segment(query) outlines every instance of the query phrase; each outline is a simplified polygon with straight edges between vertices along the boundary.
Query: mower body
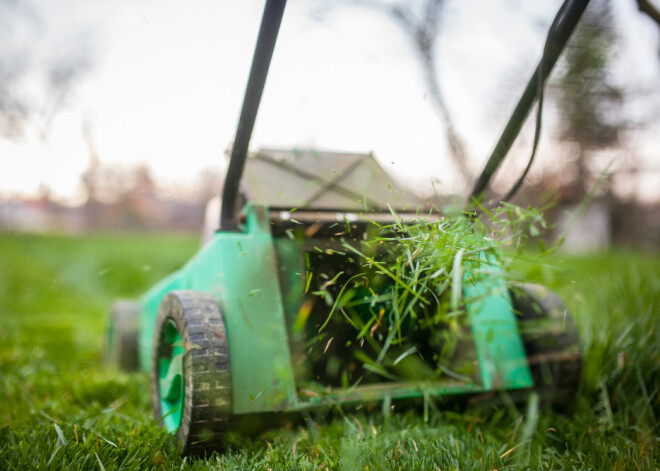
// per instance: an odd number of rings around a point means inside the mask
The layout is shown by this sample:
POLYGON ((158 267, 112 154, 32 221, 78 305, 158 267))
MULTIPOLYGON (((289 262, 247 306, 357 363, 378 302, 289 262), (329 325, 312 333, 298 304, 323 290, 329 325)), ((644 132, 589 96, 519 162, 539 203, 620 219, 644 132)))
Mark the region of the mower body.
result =
MULTIPOLYGON (((311 161, 320 158, 309 153, 279 155, 289 169, 269 185, 271 174, 262 167, 265 161, 275 166, 273 152, 263 152, 248 160, 243 194, 256 200, 271 199, 271 206, 259 201, 249 201, 241 212, 239 231, 217 231, 212 239, 183 267, 152 288, 141 298, 138 341, 141 368, 147 372, 152 366, 154 328, 160 305, 167 294, 176 290, 190 290, 208 293, 218 304, 223 316, 230 355, 232 414, 302 410, 313 406, 481 392, 529 387, 533 385, 508 288, 502 278, 497 276, 472 280, 468 272, 463 279, 463 297, 476 300, 466 306, 475 374, 460 377, 416 378, 411 381, 384 381, 347 386, 319 375, 319 358, 315 367, 309 364, 309 343, 303 331, 316 332, 331 313, 333 305, 317 302, 319 285, 343 272, 358 271, 360 263, 342 252, 342 245, 349 243, 357 247, 376 233, 377 227, 393 223, 393 213, 363 206, 372 195, 363 195, 362 201, 352 201, 345 195, 369 181, 372 187, 389 192, 392 206, 406 207, 411 201, 395 185, 371 156, 351 156, 352 171, 342 173, 342 182, 331 170, 342 167, 341 155, 330 156, 324 168, 317 168, 318 181, 307 190, 316 194, 316 205, 296 209, 295 203, 304 205, 310 194, 284 195, 279 185, 304 177, 291 169, 312 169, 311 161), (326 191, 321 196, 317 190, 325 180, 326 191), (351 184, 351 172, 360 177, 351 184), (335 187, 327 185, 334 177, 335 187), (324 280, 318 277, 325 270, 324 280)), ((413 223, 426 216, 403 210, 398 216, 413 223)), ((345 326, 336 324, 326 338, 339 339, 345 326)), ((340 356, 343 346, 337 341, 332 348, 340 356)), ((287 187, 305 187, 299 183, 287 187)))

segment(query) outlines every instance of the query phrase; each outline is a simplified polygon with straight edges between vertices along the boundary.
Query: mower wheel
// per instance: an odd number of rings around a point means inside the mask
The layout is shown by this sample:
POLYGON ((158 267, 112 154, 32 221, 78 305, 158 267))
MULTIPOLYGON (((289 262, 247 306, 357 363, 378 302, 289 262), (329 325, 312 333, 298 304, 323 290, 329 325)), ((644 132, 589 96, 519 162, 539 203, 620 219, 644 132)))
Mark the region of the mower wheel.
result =
POLYGON ((579 387, 582 360, 577 327, 570 313, 559 297, 543 286, 531 284, 521 284, 511 290, 513 304, 518 316, 518 324, 534 382, 534 390, 539 393, 542 403, 559 409, 564 408, 573 400, 579 387))
POLYGON ((182 454, 200 454, 221 447, 231 411, 231 393, 229 351, 223 317, 217 303, 207 293, 192 291, 173 291, 166 295, 160 306, 155 326, 151 366, 152 403, 155 417, 168 432, 176 434, 182 454))
POLYGON ((105 357, 106 363, 117 366, 123 370, 128 371, 134 371, 138 369, 138 349, 137 345, 138 329, 138 320, 140 312, 140 307, 137 302, 130 300, 118 300, 113 303, 111 308, 106 340, 105 353, 105 357))

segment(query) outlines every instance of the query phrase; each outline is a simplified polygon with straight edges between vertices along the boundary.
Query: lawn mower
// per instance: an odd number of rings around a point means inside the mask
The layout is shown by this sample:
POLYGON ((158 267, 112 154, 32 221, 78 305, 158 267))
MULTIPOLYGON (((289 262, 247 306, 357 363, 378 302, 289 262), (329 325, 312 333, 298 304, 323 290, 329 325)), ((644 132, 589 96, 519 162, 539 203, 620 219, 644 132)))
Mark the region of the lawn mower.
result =
MULTIPOLYGON (((440 219, 430 212, 421 213, 414 197, 399 189, 371 155, 269 150, 248 154, 249 143, 286 1, 267 0, 223 189, 219 227, 212 239, 184 266, 150 289, 138 301, 118 301, 112 307, 108 332, 109 355, 122 368, 147 372, 151 376, 153 410, 158 421, 178 439, 182 453, 201 453, 222 447, 227 431, 272 416, 303 415, 314 409, 379 404, 386 412, 398 401, 545 389, 558 401, 573 396, 579 381, 581 361, 575 325, 559 298, 540 285, 512 286, 498 275, 498 261, 487 255, 481 257, 488 270, 461 273, 460 291, 449 288, 453 295, 474 301, 465 304, 466 325, 438 334, 400 316, 390 301, 397 291, 418 301, 414 286, 402 285, 379 263, 397 249, 394 240, 382 237, 380 229, 402 227, 422 219, 431 226, 440 219), (443 369, 439 375, 433 360, 441 349, 453 362, 470 368, 443 369), (521 327, 526 321, 542 319, 543 329, 529 334, 521 327), (415 345, 396 344, 403 332, 415 345), (387 326, 395 322, 398 333, 389 337, 387 326), (368 243, 382 238, 368 250, 368 243)), ((566 0, 552 25, 541 60, 473 192, 473 200, 479 200, 543 89, 543 84, 588 2, 584 0, 566 0)), ((431 317, 448 308, 441 294, 424 308, 431 317)))

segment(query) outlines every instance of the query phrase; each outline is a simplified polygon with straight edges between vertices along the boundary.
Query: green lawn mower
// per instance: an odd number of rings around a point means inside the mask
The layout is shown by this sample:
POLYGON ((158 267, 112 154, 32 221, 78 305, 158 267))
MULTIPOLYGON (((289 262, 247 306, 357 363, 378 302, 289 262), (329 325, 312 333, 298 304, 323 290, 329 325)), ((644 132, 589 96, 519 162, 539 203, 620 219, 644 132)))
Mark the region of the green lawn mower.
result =
MULTIPOLYGON (((491 253, 474 254, 465 271, 452 271, 453 284, 429 296, 387 269, 387 261, 396 256, 398 236, 411 224, 439 227, 442 218, 419 210, 415 199, 399 189, 370 155, 267 150, 248 155, 248 147, 286 1, 267 0, 222 195, 219 230, 189 262, 145 293, 138 301, 117 301, 112 308, 109 332, 109 355, 122 369, 147 371, 151 377, 153 410, 160 423, 179 440, 182 453, 201 453, 222 447, 226 432, 274 417, 302 416, 315 409, 364 405, 388 410, 399 401, 540 390, 557 402, 572 397, 578 386, 581 362, 576 327, 560 300, 542 286, 512 285, 500 276, 499 258, 491 253), (543 328, 528 331, 522 327, 532 320, 543 328), (465 322, 455 322, 458 302, 465 322), (403 307, 397 302, 402 299, 410 301, 403 307)), ((542 98, 543 84, 588 2, 584 0, 566 0, 552 25, 541 60, 472 194, 478 201, 518 133, 534 102, 542 98)))

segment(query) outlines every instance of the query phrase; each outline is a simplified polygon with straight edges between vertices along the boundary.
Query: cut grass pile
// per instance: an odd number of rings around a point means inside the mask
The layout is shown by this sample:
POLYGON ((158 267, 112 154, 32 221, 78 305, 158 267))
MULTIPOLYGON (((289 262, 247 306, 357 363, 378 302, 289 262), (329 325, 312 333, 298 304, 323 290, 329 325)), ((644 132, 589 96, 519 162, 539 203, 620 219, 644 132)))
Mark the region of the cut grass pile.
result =
POLYGON ((269 430, 251 438, 232 434, 227 452, 200 461, 178 456, 176 442, 152 420, 147 379, 143 374, 127 375, 101 365, 101 354, 108 307, 115 297, 135 297, 186 261, 197 248, 197 238, 147 236, 143 235, 68 237, 1 235, 0 244, 0 469, 132 469, 153 467, 167 469, 433 469, 657 469, 660 450, 660 259, 657 255, 621 253, 583 257, 554 257, 557 269, 520 265, 531 277, 556 290, 575 314, 585 355, 581 393, 575 398, 572 414, 566 416, 524 405, 517 409, 503 406, 487 412, 470 406, 457 412, 451 404, 439 404, 425 422, 420 411, 396 412, 386 417, 379 411, 351 410, 327 420, 319 416, 300 425, 269 430))

